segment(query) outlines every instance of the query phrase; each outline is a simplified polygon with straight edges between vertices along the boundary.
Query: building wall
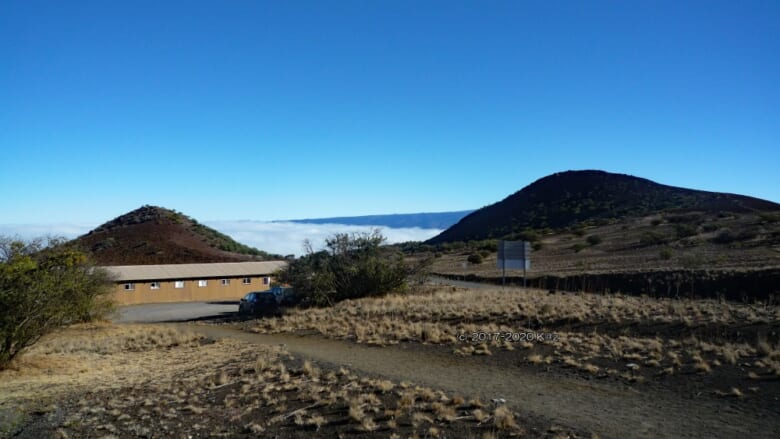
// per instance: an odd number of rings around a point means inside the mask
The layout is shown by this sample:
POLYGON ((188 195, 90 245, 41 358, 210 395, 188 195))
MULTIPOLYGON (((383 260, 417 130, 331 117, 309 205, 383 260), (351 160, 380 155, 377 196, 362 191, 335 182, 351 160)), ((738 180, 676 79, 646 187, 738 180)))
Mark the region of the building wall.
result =
POLYGON ((175 288, 175 280, 167 280, 159 281, 159 289, 151 289, 152 281, 124 281, 116 283, 114 296, 118 305, 127 305, 147 303, 161 303, 199 301, 230 300, 238 300, 249 292, 266 290, 270 288, 271 276, 243 276, 241 277, 190 279, 181 279, 184 283, 183 288, 175 288), (125 290, 125 284, 134 283, 134 290, 130 291, 125 290), (198 286, 198 280, 207 280, 207 285, 203 287, 198 286), (250 277, 250 284, 244 285, 242 281, 244 277, 250 277), (229 279, 229 285, 222 285, 221 279, 229 279), (268 283, 264 283, 264 279, 268 279, 268 283))

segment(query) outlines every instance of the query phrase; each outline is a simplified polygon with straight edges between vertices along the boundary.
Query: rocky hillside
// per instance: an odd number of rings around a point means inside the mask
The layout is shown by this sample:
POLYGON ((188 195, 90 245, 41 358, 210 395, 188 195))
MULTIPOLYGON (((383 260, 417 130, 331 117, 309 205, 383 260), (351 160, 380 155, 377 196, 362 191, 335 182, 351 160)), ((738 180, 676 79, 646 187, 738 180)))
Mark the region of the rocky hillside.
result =
POLYGON ((176 211, 160 207, 147 205, 118 217, 75 239, 74 243, 92 254, 97 263, 104 265, 164 264, 218 262, 233 262, 249 260, 281 259, 280 255, 270 255, 264 252, 237 242, 228 236, 199 223, 194 219, 176 211))
POLYGON ((669 213, 699 212, 715 214, 780 211, 780 204, 746 196, 681 188, 659 184, 649 180, 628 175, 591 170, 556 173, 540 179, 501 201, 471 213, 456 224, 430 240, 429 244, 489 239, 493 238, 520 239, 528 229, 561 229, 577 225, 608 223, 613 220, 635 217, 643 217, 664 212, 669 213))

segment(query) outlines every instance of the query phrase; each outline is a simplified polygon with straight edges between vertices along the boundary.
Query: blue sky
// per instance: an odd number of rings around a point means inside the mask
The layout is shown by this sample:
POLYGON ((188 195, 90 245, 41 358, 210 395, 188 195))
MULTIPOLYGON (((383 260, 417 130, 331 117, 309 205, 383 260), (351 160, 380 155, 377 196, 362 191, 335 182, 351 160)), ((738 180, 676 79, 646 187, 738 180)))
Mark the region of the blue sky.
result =
POLYGON ((144 204, 163 205, 205 221, 265 220, 472 209, 495 202, 546 174, 569 169, 599 169, 636 175, 672 185, 745 194, 780 201, 780 1, 461 2, 455 1, 130 1, 2 1, 0 8, 0 224, 59 223, 99 224, 144 204))

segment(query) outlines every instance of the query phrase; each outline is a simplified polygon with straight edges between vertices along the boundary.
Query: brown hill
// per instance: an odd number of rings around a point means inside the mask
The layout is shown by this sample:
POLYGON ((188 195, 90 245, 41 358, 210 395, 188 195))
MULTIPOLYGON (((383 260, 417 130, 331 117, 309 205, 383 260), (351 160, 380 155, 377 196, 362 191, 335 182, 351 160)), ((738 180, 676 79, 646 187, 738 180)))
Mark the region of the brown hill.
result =
POLYGON ((97 263, 103 265, 138 265, 216 262, 234 262, 250 260, 281 259, 279 255, 271 255, 235 241, 230 237, 199 223, 194 219, 175 211, 155 206, 147 205, 120 216, 77 238, 72 242, 92 254, 97 263))
POLYGON ((473 212, 456 224, 427 242, 431 244, 488 239, 528 239, 521 236, 529 229, 561 229, 577 225, 597 224, 633 217, 640 217, 668 212, 689 212, 694 211, 715 214, 778 211, 780 207, 777 203, 741 195, 701 191, 664 185, 645 179, 627 175, 594 170, 558 172, 540 179, 501 201, 473 212))

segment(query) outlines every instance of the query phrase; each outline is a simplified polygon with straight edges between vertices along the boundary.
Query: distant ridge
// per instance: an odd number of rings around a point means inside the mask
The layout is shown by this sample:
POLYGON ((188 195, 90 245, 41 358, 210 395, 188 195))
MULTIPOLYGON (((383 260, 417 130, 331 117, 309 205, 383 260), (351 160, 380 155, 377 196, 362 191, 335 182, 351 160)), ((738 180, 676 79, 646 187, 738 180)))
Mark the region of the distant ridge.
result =
POLYGON ((664 185, 639 177, 596 170, 562 172, 543 177, 501 201, 472 212, 450 228, 428 241, 429 244, 497 238, 512 238, 525 229, 562 228, 585 222, 648 215, 664 211, 701 211, 713 213, 780 210, 780 204, 769 201, 741 195, 694 190, 664 185))
POLYGON ((224 262, 233 262, 253 260, 283 259, 277 255, 272 255, 237 242, 228 236, 199 223, 194 219, 179 212, 156 206, 145 205, 105 223, 90 232, 75 239, 70 242, 89 252, 99 265, 137 265, 224 262))
POLYGON ((462 211, 431 213, 394 214, 382 215, 372 215, 349 217, 338 217, 314 219, 308 219, 288 220, 287 222, 310 224, 337 224, 367 226, 381 226, 393 228, 411 228, 436 229, 444 229, 448 228, 459 221, 467 215, 473 212, 473 210, 462 211))

